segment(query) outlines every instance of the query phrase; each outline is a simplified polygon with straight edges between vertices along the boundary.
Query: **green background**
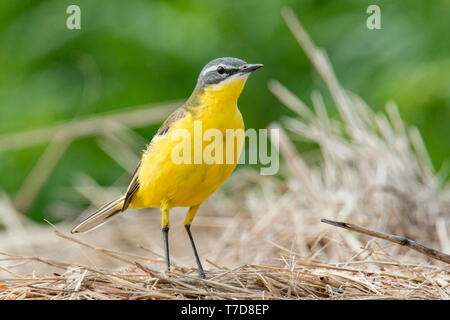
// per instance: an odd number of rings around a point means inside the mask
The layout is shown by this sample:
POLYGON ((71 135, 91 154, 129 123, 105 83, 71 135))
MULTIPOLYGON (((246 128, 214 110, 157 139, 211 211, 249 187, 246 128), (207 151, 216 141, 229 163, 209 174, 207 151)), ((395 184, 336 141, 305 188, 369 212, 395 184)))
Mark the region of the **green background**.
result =
MULTIPOLYGON (((220 56, 235 56, 252 63, 262 63, 266 66, 251 76, 239 103, 247 127, 262 128, 286 115, 294 115, 267 90, 267 82, 275 77, 310 105, 310 91, 317 87, 325 93, 324 86, 281 18, 280 9, 287 4, 292 7, 316 44, 326 49, 340 81, 345 88, 359 94, 374 110, 383 110, 386 101, 393 100, 398 104, 401 115, 408 124, 416 125, 422 133, 436 169, 440 169, 450 156, 450 1, 427 1, 419 0, 389 1, 338 0, 332 1, 231 0, 221 1, 151 1, 137 0, 69 1, 57 0, 49 1, 1 0, 0 5, 0 135, 49 125, 59 121, 132 106, 187 98, 191 93, 200 70, 208 61, 220 56), (66 7, 74 3, 81 7, 81 30, 67 30, 66 25, 66 7), (367 8, 372 3, 381 7, 382 30, 368 30, 366 26, 367 8)), ((62 199, 82 208, 88 203, 81 196, 66 194, 75 173, 86 172, 102 185, 109 186, 123 173, 123 169, 99 149, 93 137, 75 141, 65 154, 27 214, 37 220, 46 217, 47 204, 62 199)), ((24 149, 0 153, 0 189, 13 197, 46 147, 36 146, 24 149)), ((136 130, 149 141, 158 125, 136 130)), ((336 114, 332 101, 327 97, 330 114, 336 114)))

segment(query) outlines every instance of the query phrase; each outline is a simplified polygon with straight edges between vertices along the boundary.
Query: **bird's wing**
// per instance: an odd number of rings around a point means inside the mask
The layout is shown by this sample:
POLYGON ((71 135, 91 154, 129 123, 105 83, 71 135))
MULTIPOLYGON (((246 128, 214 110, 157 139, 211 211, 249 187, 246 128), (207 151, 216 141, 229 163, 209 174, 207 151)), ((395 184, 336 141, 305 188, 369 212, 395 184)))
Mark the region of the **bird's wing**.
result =
POLYGON ((138 179, 139 169, 141 165, 141 161, 140 160, 135 170, 132 178, 125 195, 124 204, 122 210, 123 211, 125 211, 128 207, 131 201, 133 196, 138 189, 139 188, 139 184, 138 179))
MULTIPOLYGON (((185 117, 188 111, 182 106, 173 112, 164 122, 158 130, 154 137, 153 137, 152 141, 156 138, 165 135, 169 130, 175 122, 185 117)), ((133 176, 127 190, 122 211, 125 211, 128 207, 132 199, 134 194, 135 194, 139 187, 138 174, 139 176, 139 169, 141 165, 141 161, 140 161, 134 172, 133 176)), ((147 151, 151 150, 151 146, 152 142, 148 146, 147 151)))
POLYGON ((166 134, 173 125, 176 122, 181 119, 185 117, 188 112, 186 108, 182 105, 181 107, 174 111, 164 122, 158 130, 154 138, 158 136, 162 136, 166 134))

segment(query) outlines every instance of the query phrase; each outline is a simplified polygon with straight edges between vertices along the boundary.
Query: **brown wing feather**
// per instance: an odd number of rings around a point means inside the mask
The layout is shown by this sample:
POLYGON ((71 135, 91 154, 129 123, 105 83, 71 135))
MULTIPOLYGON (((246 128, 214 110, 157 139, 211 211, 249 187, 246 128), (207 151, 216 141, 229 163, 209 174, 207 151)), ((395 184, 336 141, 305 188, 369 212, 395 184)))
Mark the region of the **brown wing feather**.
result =
POLYGON ((161 136, 166 134, 174 123, 179 120, 185 117, 187 113, 188 112, 184 106, 182 106, 176 110, 166 119, 157 132, 155 136, 161 136))
POLYGON ((125 195, 124 205, 123 206, 122 211, 125 211, 128 207, 131 201, 133 196, 139 187, 138 176, 139 169, 141 164, 141 160, 137 166, 135 170, 131 181, 128 187, 127 191, 125 195))

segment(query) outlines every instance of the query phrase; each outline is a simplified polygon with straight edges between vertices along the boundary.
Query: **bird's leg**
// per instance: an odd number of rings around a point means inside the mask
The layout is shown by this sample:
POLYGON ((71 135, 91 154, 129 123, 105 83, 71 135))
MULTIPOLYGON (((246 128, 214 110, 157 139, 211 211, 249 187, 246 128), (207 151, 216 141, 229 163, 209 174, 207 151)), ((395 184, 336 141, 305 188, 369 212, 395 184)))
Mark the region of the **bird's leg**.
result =
POLYGON ((167 271, 170 272, 170 261, 169 248, 168 241, 169 221, 169 208, 166 206, 162 206, 164 207, 161 207, 162 214, 161 221, 163 236, 165 251, 166 261, 167 271))
POLYGON ((188 212, 185 218, 184 222, 185 228, 187 232, 193 249, 197 264, 199 273, 199 277, 203 279, 206 279, 205 273, 201 264, 196 248, 192 235, 190 230, 191 224, 200 206, 201 205, 196 205, 198 206, 191 207, 188 212))
POLYGON ((186 225, 185 226, 186 230, 189 236, 190 240, 194 253, 198 267, 199 275, 200 278, 205 279, 206 279, 206 276, 203 269, 198 255, 194 241, 190 230, 190 224, 186 225))

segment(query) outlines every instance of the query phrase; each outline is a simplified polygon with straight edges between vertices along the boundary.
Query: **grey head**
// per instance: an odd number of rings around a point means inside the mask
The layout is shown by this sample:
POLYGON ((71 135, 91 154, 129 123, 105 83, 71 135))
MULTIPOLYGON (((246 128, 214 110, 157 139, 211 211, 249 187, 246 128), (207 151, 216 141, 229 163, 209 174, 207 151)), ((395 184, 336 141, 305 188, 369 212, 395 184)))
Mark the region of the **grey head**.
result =
POLYGON ((235 78, 246 75, 251 72, 263 66, 262 64, 249 64, 241 59, 230 57, 224 57, 215 59, 208 63, 202 70, 198 78, 197 84, 197 88, 202 88, 207 85, 216 84, 228 79, 235 78))

